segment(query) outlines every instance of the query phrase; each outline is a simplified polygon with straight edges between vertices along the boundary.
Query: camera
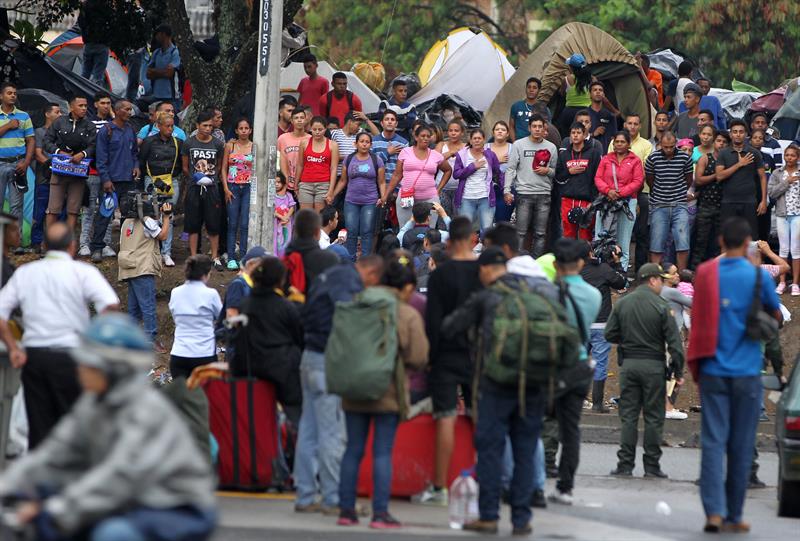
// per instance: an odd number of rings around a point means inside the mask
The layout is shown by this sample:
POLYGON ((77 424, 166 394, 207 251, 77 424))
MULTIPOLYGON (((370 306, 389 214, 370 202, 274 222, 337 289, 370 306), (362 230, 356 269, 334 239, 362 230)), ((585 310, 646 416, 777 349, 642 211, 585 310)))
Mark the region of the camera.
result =
POLYGON ((134 190, 124 194, 120 201, 119 207, 124 220, 128 218, 144 220, 147 216, 157 220, 159 216, 159 198, 150 193, 134 190))
POLYGON ((173 188, 160 179, 155 179, 153 183, 149 184, 146 189, 147 195, 154 196, 161 203, 167 202, 172 200, 173 195, 167 195, 173 188))
POLYGON ((608 232, 603 232, 592 242, 591 247, 593 253, 596 259, 613 266, 617 263, 621 254, 616 242, 616 238, 608 232))

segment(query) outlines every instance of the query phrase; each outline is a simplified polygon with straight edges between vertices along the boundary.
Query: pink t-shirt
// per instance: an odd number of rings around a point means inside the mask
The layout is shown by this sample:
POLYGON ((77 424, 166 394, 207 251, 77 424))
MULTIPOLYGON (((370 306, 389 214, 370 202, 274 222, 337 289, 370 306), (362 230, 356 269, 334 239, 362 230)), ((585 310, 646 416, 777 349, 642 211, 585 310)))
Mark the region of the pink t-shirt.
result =
POLYGON ((321 96, 325 95, 329 90, 329 83, 327 79, 318 75, 313 81, 308 77, 303 78, 298 85, 297 90, 299 94, 299 103, 303 105, 311 106, 314 116, 321 115, 319 103, 321 96))
POLYGON ((409 189, 414 185, 415 199, 420 200, 426 200, 436 198, 437 194, 435 177, 439 164, 444 161, 443 155, 434 150, 430 150, 426 159, 419 160, 414 152, 414 147, 407 147, 402 150, 398 157, 398 161, 403 163, 403 177, 401 181, 401 189, 409 189))
POLYGON ((278 149, 281 154, 286 156, 288 164, 288 171, 282 171, 287 178, 289 185, 289 189, 294 189, 297 180, 296 175, 300 145, 302 141, 309 139, 311 137, 308 133, 301 137, 297 137, 291 132, 282 134, 278 139, 278 149))

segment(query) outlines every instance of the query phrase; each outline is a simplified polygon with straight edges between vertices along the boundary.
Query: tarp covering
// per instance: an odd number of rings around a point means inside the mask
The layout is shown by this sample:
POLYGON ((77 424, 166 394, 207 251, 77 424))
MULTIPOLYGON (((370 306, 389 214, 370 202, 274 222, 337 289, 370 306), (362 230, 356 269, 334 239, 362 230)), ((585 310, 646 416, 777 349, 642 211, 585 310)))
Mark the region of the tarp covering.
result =
POLYGON ((697 62, 687 56, 683 52, 669 48, 663 48, 647 53, 648 58, 650 61, 650 67, 660 72, 669 80, 678 78, 678 67, 683 60, 688 60, 695 66, 692 72, 692 79, 705 78, 701 70, 697 66, 697 62))
POLYGON ((718 98, 722 106, 728 122, 734 119, 743 119, 748 110, 753 102, 761 96, 761 93, 747 92, 737 92, 732 90, 716 88, 711 88, 709 95, 713 96, 718 98))
POLYGON ((787 88, 786 86, 781 86, 755 100, 751 106, 751 110, 755 112, 764 112, 770 114, 776 113, 784 105, 784 98, 787 88))
MULTIPOLYGON (((348 79, 348 86, 349 90, 359 97, 362 102, 364 113, 370 113, 377 112, 380 101, 380 97, 376 94, 360 79, 351 71, 344 72, 348 79)), ((281 68, 280 84, 281 90, 281 94, 288 93, 296 93, 300 80, 306 76, 302 63, 298 62, 291 62, 286 66, 281 68)), ((327 61, 321 60, 318 63, 318 73, 330 81, 334 73, 340 70, 334 69, 327 61)))
POLYGON ((434 99, 443 94, 457 95, 478 111, 483 111, 489 106, 497 93, 516 71, 507 59, 507 53, 484 32, 465 27, 454 30, 443 40, 436 43, 430 50, 422 62, 419 73, 423 88, 409 99, 413 104, 418 105, 434 99))
POLYGON ((525 81, 532 76, 539 77, 543 82, 538 100, 549 104, 557 94, 569 70, 565 61, 571 54, 579 52, 584 55, 593 74, 607 86, 610 100, 615 96, 623 114, 637 112, 642 120, 641 135, 650 138, 652 118, 651 110, 636 58, 610 35, 589 24, 574 22, 563 26, 553 32, 525 61, 499 92, 484 116, 483 129, 489 129, 498 120, 508 120, 511 105, 524 97, 525 81))

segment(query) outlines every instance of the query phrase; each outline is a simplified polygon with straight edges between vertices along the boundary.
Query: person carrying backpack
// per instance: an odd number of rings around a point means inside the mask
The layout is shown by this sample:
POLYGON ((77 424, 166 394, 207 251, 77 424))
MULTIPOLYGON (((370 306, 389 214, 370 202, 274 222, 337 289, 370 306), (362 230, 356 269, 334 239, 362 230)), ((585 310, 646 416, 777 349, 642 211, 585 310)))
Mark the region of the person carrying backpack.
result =
POLYGON ((478 260, 480 279, 485 288, 472 294, 465 303, 445 318, 441 330, 443 337, 454 337, 477 325, 480 348, 476 353, 475 385, 477 391, 475 446, 478 456, 476 471, 479 484, 479 519, 464 525, 465 530, 483 533, 497 533, 502 479, 502 470, 506 436, 510 436, 514 459, 514 469, 510 492, 511 517, 514 535, 530 535, 532 514, 530 504, 533 492, 534 457, 544 412, 546 388, 554 388, 557 375, 575 364, 579 356, 581 339, 573 327, 568 324, 566 312, 561 305, 532 290, 524 277, 508 274, 506 268, 507 258, 499 246, 491 246, 482 253, 478 260))
POLYGON ((392 473, 392 449, 398 424, 405 419, 410 406, 406 368, 420 369, 427 363, 429 346, 421 314, 407 303, 416 289, 416 278, 411 253, 400 251, 387 265, 379 287, 368 288, 356 296, 352 303, 341 303, 337 306, 331 336, 326 350, 328 383, 332 393, 341 387, 347 434, 347 445, 341 464, 339 490, 340 513, 337 525, 350 526, 358 523, 356 508, 356 490, 359 470, 371 424, 374 430, 373 449, 373 514, 370 527, 376 529, 397 529, 401 525, 388 511, 392 473))

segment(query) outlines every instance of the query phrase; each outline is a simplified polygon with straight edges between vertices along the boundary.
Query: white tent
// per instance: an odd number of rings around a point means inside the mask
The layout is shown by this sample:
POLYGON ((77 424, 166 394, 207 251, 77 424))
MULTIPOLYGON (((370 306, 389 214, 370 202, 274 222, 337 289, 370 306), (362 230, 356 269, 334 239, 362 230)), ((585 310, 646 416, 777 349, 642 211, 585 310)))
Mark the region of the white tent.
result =
POLYGON ((469 28, 463 27, 452 31, 445 39, 438 42, 432 47, 421 64, 419 74, 423 88, 409 99, 415 105, 437 98, 441 94, 458 95, 477 110, 482 111, 487 109, 494 99, 497 93, 516 70, 508 61, 506 52, 483 31, 476 33, 469 28))
MULTIPOLYGON (((378 111, 380 99, 372 90, 351 71, 346 71, 345 73, 348 79, 348 87, 355 95, 359 97, 362 103, 364 113, 374 113, 378 111)), ((298 62, 293 62, 281 69, 281 77, 280 82, 281 94, 290 93, 296 93, 298 84, 302 78, 306 76, 303 68, 303 64, 298 62)), ((334 73, 338 71, 325 61, 319 61, 318 68, 318 73, 330 81, 334 73)))

